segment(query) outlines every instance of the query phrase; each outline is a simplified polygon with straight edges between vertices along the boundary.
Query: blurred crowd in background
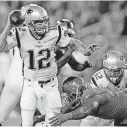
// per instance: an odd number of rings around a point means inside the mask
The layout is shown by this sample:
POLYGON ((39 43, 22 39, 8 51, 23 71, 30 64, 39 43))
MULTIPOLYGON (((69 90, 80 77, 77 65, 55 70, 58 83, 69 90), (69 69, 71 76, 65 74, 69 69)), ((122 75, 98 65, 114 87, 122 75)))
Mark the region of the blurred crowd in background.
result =
POLYGON ((104 56, 107 52, 112 50, 116 50, 122 53, 125 57, 127 60, 127 49, 126 51, 127 43, 127 2, 125 1, 0 1, 0 30, 1 32, 6 24, 7 18, 9 12, 15 9, 19 9, 24 5, 26 5, 30 3, 34 3, 43 6, 47 11, 50 17, 51 24, 55 24, 57 20, 64 18, 71 20, 74 24, 77 38, 78 38, 87 45, 91 43, 96 43, 100 45, 101 49, 97 51, 91 56, 90 60, 93 66, 92 68, 86 70, 81 73, 78 73, 68 69, 69 68, 65 67, 59 77, 62 81, 61 77, 70 75, 75 74, 77 74, 84 78, 87 82, 92 75, 94 73, 101 68, 102 68, 102 60, 104 56))

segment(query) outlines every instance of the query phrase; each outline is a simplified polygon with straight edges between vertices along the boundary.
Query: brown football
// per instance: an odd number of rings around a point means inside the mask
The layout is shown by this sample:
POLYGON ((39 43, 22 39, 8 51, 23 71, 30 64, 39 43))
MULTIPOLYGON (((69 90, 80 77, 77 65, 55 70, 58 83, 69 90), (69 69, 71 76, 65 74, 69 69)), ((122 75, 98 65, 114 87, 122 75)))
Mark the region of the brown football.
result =
POLYGON ((12 25, 17 27, 23 24, 25 20, 25 18, 21 11, 22 10, 14 10, 10 16, 10 21, 12 25))

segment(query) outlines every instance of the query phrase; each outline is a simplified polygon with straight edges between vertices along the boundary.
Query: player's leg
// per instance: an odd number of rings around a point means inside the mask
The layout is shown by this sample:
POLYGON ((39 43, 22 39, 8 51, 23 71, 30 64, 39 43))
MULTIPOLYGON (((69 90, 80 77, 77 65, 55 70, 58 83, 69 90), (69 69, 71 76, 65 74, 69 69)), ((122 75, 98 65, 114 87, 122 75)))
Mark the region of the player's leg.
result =
POLYGON ((2 123, 3 124, 9 115, 10 113, 14 108, 19 101, 20 100, 21 92, 20 95, 18 91, 18 93, 13 93, 12 91, 14 90, 7 89, 9 88, 5 86, 2 93, 0 101, 0 123, 2 123))
MULTIPOLYGON (((38 115, 45 115, 45 110, 42 104, 42 99, 40 98, 39 97, 37 107, 38 115)), ((37 115, 37 114, 36 113, 36 115, 37 115)))
POLYGON ((11 57, 9 52, 2 52, 4 53, 0 53, 0 95, 1 95, 5 82, 6 78, 8 74, 9 69, 11 62, 11 57))
POLYGON ((39 98, 38 101, 37 108, 34 115, 34 121, 33 125, 35 126, 39 126, 37 125, 40 124, 42 125, 45 120, 45 110, 42 104, 42 98, 39 98))
POLYGON ((33 126, 33 118, 35 110, 29 110, 21 109, 22 122, 22 126, 24 127, 29 126, 33 126))
POLYGON ((48 119, 54 116, 56 112, 57 113, 60 113, 61 106, 62 107, 60 94, 58 90, 58 82, 56 77, 53 81, 47 84, 46 85, 45 83, 43 88, 46 92, 47 90, 47 96, 44 98, 42 98, 42 104, 39 105, 42 105, 43 109, 40 109, 41 113, 44 113, 45 111, 45 122, 41 122, 36 124, 36 126, 42 126, 43 124, 43 127, 45 126, 49 127, 50 125, 48 123, 48 119))
POLYGON ((9 70, 8 75, 6 79, 5 85, 3 91, 1 95, 0 102, 0 123, 2 123, 3 124, 6 119, 19 101, 21 96, 23 84, 22 68, 22 63, 21 59, 19 59, 20 57, 16 59, 15 56, 13 59, 12 57, 12 62, 10 67, 9 70))
POLYGON ((60 113, 60 112, 62 105, 61 100, 60 93, 58 89, 58 81, 56 77, 54 80, 54 82, 53 80, 50 84, 51 88, 48 92, 47 96, 46 100, 47 98, 46 102, 47 100, 47 106, 44 104, 46 103, 43 103, 43 107, 46 107, 45 109, 46 111, 45 121, 49 121, 47 120, 52 117, 54 115, 56 114, 54 113, 60 113))
POLYGON ((21 106, 21 110, 22 122, 22 126, 33 126, 33 117, 36 109, 37 103, 37 97, 34 90, 33 86, 31 82, 27 80, 26 81, 25 79, 24 84, 23 90, 21 98, 21 104, 20 102, 21 106))

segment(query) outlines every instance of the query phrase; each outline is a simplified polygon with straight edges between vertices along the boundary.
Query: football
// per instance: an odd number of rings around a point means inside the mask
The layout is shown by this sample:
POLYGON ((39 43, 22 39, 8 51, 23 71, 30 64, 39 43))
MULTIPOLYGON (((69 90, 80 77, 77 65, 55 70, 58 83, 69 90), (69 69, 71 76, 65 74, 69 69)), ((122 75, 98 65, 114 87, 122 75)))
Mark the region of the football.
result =
POLYGON ((69 59, 68 63, 73 70, 78 71, 82 71, 85 69, 80 70, 82 69, 78 70, 80 69, 77 69, 76 65, 78 64, 76 63, 84 64, 86 60, 87 61, 90 62, 89 57, 88 56, 84 56, 83 54, 78 51, 74 51, 72 54, 71 58, 69 59))
POLYGON ((21 25, 25 22, 25 17, 20 10, 15 10, 11 12, 10 17, 10 21, 12 25, 17 27, 21 25))

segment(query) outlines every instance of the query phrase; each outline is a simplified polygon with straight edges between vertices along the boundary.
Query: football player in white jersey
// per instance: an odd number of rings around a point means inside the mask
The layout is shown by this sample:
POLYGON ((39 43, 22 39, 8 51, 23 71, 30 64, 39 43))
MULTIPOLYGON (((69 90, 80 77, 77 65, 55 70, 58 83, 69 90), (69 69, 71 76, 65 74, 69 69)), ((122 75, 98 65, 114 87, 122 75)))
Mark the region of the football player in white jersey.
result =
MULTIPOLYGON (((6 53, 2 52, 1 55, 1 60, 2 63, 3 60, 4 62, 3 64, 1 63, 1 71, 2 71, 1 76, 1 89, 2 95, 0 99, 0 123, 3 124, 4 122, 16 105, 20 100, 21 95, 22 91, 23 84, 22 67, 22 60, 21 60, 18 47, 14 47, 16 48, 10 50, 10 54, 9 52, 6 53), (4 89, 2 89, 5 81, 5 78, 2 76, 7 76, 6 84, 5 85, 4 89), (9 66, 11 68, 8 70, 9 66), (7 59, 4 58, 8 57, 7 58, 7 59), (16 75, 16 79, 15 77, 16 75), (2 59, 3 58, 5 59, 2 59), (8 101, 5 101, 6 100, 8 101)), ((68 49, 63 57, 57 61, 58 68, 61 68, 65 62, 68 58, 67 57, 72 54, 72 53, 74 49, 74 45, 72 44, 73 45, 68 45, 68 49)), ((14 33, 12 32, 15 32, 11 30, 9 34, 10 37, 12 37, 14 33)))
MULTIPOLYGON (((103 60, 103 68, 95 73, 92 77, 91 80, 91 82, 88 87, 92 87, 95 88, 93 87, 105 88, 112 91, 117 91, 125 88, 127 83, 126 71, 125 70, 125 59, 124 57, 120 52, 116 51, 112 51, 108 52, 105 56, 103 60)), ((111 124, 113 122, 111 121, 101 119, 101 122, 100 119, 92 118, 92 116, 89 117, 92 119, 96 119, 97 122, 96 125, 103 125, 107 126, 111 124)), ((80 126, 85 126, 86 124, 86 119, 88 120, 87 118, 82 120, 80 126)))
MULTIPOLYGON (((25 14, 25 21, 27 25, 23 28, 17 28, 17 26, 14 30, 16 34, 12 37, 8 37, 7 39, 7 43, 3 41, 0 42, 1 51, 7 51, 12 48, 16 46, 18 46, 19 50, 20 50, 20 54, 23 60, 24 66, 23 70, 24 74, 24 84, 22 96, 21 100, 22 118, 22 125, 25 126, 29 126, 33 124, 33 115, 36 108, 36 106, 38 98, 42 98, 44 107, 46 112, 46 120, 53 115, 53 111, 58 112, 61 106, 61 101, 58 89, 57 79, 56 76, 57 72, 57 68, 54 49, 57 43, 60 47, 66 47, 72 40, 75 44, 78 40, 63 36, 60 37, 59 34, 61 30, 60 27, 54 26, 50 26, 49 23, 49 18, 45 9, 39 6, 35 5, 30 5, 27 10, 25 14), (20 40, 21 41, 16 42, 16 38, 15 35, 17 35, 20 40), (47 100, 51 97, 50 101, 47 100), (58 38, 60 40, 57 42, 58 38)), ((4 30, 4 35, 1 40, 5 40, 7 33, 7 32, 10 28, 10 24, 7 24, 7 25, 4 30)), ((80 48, 80 52, 81 52, 85 54, 84 48, 80 48)), ((78 45, 80 44, 76 45, 77 49, 79 49, 80 45, 78 45)))
MULTIPOLYGON (((59 69, 65 65, 67 63, 69 64, 71 68, 77 71, 82 71, 92 66, 91 63, 88 63, 90 62, 86 60, 86 61, 83 62, 85 63, 81 63, 77 61, 76 62, 76 58, 75 60, 73 56, 72 58, 72 52, 71 54, 68 52, 72 51, 67 48, 70 48, 70 46, 66 46, 68 47, 57 47, 56 54, 56 58, 58 62, 57 61, 58 68, 58 72, 59 74, 59 69), (66 60, 63 61, 63 58, 66 57, 66 60), (62 59, 60 58, 63 57, 62 59), (60 61, 62 60, 63 62, 60 61)), ((65 32, 64 31, 65 36, 74 37, 75 37, 74 24, 70 21, 66 19, 62 19, 57 21, 57 25, 60 25, 61 27, 65 32)), ((40 107, 39 105, 40 112, 41 110, 41 116, 39 112, 36 112, 36 116, 34 118, 34 126, 36 123, 36 126, 39 126, 41 123, 42 125, 45 117, 44 112, 41 105, 40 107)), ((89 52, 90 54, 88 55, 92 55, 94 52, 95 51, 100 47, 97 46, 96 48, 95 44, 93 44, 87 47, 91 48, 91 51, 89 48, 89 52)), ((87 55, 86 57, 88 57, 87 55)))
MULTIPOLYGON (((7 78, 5 86, 3 92, 1 88, 2 94, 2 95, 0 99, 0 123, 3 124, 8 116, 9 116, 10 112, 14 109, 15 105, 19 102, 21 96, 23 84, 22 67, 22 60, 21 60, 18 47, 13 48, 15 49, 11 49, 11 64, 10 69, 8 74, 6 74, 7 78), (16 79, 15 77, 16 75, 16 79), (5 101, 6 100, 8 101, 5 101)), ((58 60, 57 62, 58 68, 61 68, 67 62, 71 55, 74 49, 74 45, 72 44, 73 45, 68 45, 68 47, 64 55, 61 60, 61 56, 59 57, 59 53, 61 52, 56 52, 56 56, 57 56, 60 58, 56 60, 58 60)), ((90 66, 89 65, 86 61, 86 64, 84 66, 81 64, 80 63, 78 68, 83 69, 83 67, 85 67, 84 69, 90 66)), ((11 29, 9 35, 11 37, 13 37, 14 31, 15 33, 14 29, 11 29)), ((6 68, 7 70, 7 67, 5 68, 6 67, 1 66, 3 71, 4 68, 4 71, 2 74, 4 74, 9 71, 5 71, 6 68)), ((69 31, 69 34, 73 36, 74 32, 72 34, 72 31, 69 31)), ((6 64, 2 64, 4 65, 9 67, 10 63, 9 65, 6 64)), ((9 58, 6 62, 7 64, 9 59, 10 62, 9 58)), ((2 83, 3 83, 3 77, 2 79, 2 83)), ((8 55, 10 55, 9 52, 8 55)), ((4 56, 3 56, 4 58, 6 57, 4 56)), ((0 85, 2 86, 4 84, 0 85)), ((0 36, 3 37, 5 36, 0 36)), ((1 54, 3 54, 2 52, 1 54)), ((40 109, 40 105, 39 108, 40 109)), ((42 112, 41 110, 41 114, 42 112)), ((42 108, 41 109, 42 110, 42 108)))

